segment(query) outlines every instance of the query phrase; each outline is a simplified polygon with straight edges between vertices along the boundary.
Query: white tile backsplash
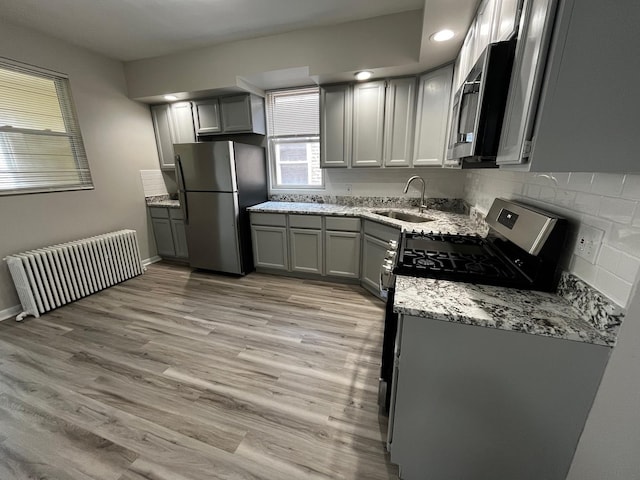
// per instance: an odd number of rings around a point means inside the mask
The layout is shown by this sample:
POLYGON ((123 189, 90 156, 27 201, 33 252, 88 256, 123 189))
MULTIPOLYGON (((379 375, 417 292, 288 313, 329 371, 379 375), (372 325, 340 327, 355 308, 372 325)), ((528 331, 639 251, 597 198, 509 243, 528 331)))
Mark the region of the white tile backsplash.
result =
POLYGON ((583 223, 602 229, 605 233, 599 255, 594 265, 572 254, 568 267, 570 271, 623 306, 627 305, 633 286, 640 274, 640 174, 623 174, 585 173, 581 172, 537 174, 522 172, 505 172, 493 170, 476 170, 465 172, 464 198, 471 205, 484 212, 488 210, 494 198, 500 196, 519 200, 564 216, 570 220, 569 243, 567 247, 571 252, 575 245, 577 229, 583 223))
POLYGON ((140 170, 141 180, 142 178, 143 189, 145 197, 152 196, 164 195, 168 194, 164 179, 161 170, 140 170))
POLYGON ((597 194, 604 195, 617 196, 621 194, 623 189, 624 175, 622 174, 595 173, 592 180, 591 192, 597 194))
POLYGON ((600 204, 599 216, 620 223, 630 223, 633 217, 636 207, 636 202, 619 198, 607 197, 603 197, 600 204))

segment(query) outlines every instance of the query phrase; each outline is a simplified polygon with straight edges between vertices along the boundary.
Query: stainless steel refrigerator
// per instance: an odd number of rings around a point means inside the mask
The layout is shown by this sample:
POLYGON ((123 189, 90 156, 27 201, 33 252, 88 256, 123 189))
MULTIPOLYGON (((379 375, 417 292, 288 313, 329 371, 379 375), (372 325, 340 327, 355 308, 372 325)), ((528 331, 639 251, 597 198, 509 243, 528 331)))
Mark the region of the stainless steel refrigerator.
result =
POLYGON ((176 177, 181 205, 183 209, 190 267, 243 275, 253 270, 253 261, 249 215, 245 208, 267 200, 267 182, 264 147, 229 141, 174 144, 176 177))

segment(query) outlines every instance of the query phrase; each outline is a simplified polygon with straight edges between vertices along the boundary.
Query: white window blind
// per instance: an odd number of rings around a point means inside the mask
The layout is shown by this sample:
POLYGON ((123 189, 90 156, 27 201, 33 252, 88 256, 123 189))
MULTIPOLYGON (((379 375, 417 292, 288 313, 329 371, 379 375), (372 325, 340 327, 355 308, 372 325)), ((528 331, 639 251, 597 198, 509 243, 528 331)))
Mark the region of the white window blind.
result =
POLYGON ((315 87, 308 87, 268 92, 266 96, 267 122, 267 131, 269 146, 269 154, 272 177, 272 188, 323 188, 323 174, 320 168, 319 129, 319 89, 315 87))
POLYGON ((0 195, 83 189, 93 188, 89 167, 73 105, 68 79, 60 74, 13 62, 0 59, 0 195))

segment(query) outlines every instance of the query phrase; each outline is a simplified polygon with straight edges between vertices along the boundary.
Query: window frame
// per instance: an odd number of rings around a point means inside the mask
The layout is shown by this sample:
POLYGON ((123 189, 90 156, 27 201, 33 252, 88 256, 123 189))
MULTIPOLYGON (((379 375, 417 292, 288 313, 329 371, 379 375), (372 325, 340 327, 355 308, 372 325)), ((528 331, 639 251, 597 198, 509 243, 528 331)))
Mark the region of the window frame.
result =
MULTIPOLYGON (((278 167, 277 162, 276 145, 280 143, 301 143, 305 141, 311 141, 318 142, 318 147, 320 147, 320 141, 319 124, 318 127, 318 134, 278 135, 270 135, 269 128, 270 121, 267 121, 267 152, 268 168, 270 180, 270 191, 277 191, 301 190, 316 191, 322 191, 326 189, 326 183, 325 170, 319 167, 321 182, 319 185, 300 184, 282 184, 277 182, 278 176, 277 171, 278 167)), ((319 88, 315 85, 309 85, 309 86, 286 88, 267 91, 267 95, 280 92, 288 92, 293 95, 295 91, 303 91, 311 89, 317 89, 318 101, 320 94, 319 88)), ((265 115, 269 115, 268 109, 265 115)), ((266 105, 266 109, 270 108, 266 105)))
MULTIPOLYGON (((5 189, 0 182, 0 197, 4 196, 84 190, 91 190, 95 188, 88 159, 85 150, 75 105, 73 101, 69 76, 63 73, 24 63, 0 56, 0 69, 49 80, 53 82, 60 109, 61 119, 64 125, 65 132, 7 125, 0 125, 0 145, 5 144, 7 149, 13 148, 9 139, 3 137, 3 134, 18 134, 26 136, 25 141, 32 135, 34 139, 38 137, 64 138, 68 140, 69 146, 75 169, 70 171, 77 175, 77 181, 66 183, 61 179, 55 177, 56 169, 48 171, 44 162, 37 166, 41 169, 27 172, 19 172, 20 164, 16 164, 15 159, 10 159, 14 164, 13 171, 7 169, 7 178, 13 175, 13 182, 19 184, 5 189), (38 175, 46 177, 40 186, 29 186, 29 177, 38 175)), ((45 154, 55 156, 50 150, 45 154)))

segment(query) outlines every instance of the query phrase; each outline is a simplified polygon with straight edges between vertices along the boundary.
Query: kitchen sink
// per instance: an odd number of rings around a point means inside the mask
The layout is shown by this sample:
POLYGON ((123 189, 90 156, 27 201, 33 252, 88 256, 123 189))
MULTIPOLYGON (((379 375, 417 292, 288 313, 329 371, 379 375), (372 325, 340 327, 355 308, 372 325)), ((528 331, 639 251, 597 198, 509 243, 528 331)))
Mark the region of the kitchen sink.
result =
POLYGON ((385 216, 389 218, 395 219, 408 222, 415 223, 424 223, 434 221, 434 219, 425 217, 418 215, 408 213, 393 211, 383 210, 385 211, 374 211, 375 214, 385 216))

